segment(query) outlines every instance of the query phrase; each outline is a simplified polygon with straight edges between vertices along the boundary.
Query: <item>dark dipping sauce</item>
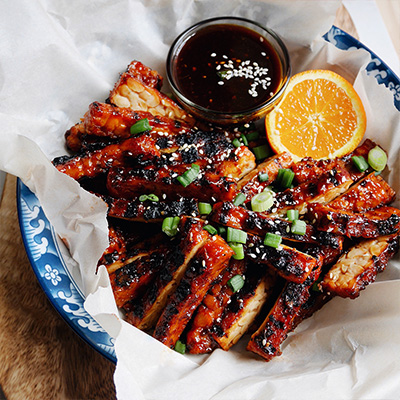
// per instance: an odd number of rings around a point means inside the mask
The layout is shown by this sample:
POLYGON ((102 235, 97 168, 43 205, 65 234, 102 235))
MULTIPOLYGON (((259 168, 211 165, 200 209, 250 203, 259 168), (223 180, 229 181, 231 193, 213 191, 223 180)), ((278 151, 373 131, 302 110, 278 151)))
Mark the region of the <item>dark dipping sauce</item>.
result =
POLYGON ((177 87, 185 97, 193 103, 206 109, 221 112, 238 113, 255 108, 269 100, 280 88, 283 75, 280 60, 276 51, 268 41, 256 32, 248 28, 232 24, 217 24, 206 27, 197 32, 185 42, 178 54, 176 60, 174 77, 177 87))

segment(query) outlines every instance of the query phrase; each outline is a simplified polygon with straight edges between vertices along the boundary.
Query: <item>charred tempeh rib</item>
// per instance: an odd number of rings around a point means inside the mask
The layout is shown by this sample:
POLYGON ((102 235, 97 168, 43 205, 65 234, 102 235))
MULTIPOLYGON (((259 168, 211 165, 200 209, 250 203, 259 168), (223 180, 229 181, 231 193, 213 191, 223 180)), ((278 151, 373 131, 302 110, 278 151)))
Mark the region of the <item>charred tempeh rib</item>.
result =
POLYGON ((250 268, 254 271, 249 272, 246 278, 244 287, 234 295, 229 303, 226 307, 222 316, 213 326, 211 330, 213 339, 218 343, 220 347, 226 351, 230 349, 248 330, 262 310, 262 308, 273 291, 273 287, 276 282, 276 275, 271 275, 267 274, 258 266, 253 264, 250 268))
POLYGON ((392 235, 379 237, 376 239, 363 240, 348 250, 349 251, 342 255, 338 261, 329 271, 325 276, 321 283, 322 289, 332 295, 338 295, 342 297, 346 297, 355 298, 359 296, 361 290, 365 289, 367 285, 375 281, 377 274, 385 269, 388 262, 399 249, 399 238, 397 233, 392 235))
POLYGON ((158 201, 154 202, 149 200, 141 201, 139 199, 129 200, 122 198, 117 199, 109 196, 101 196, 108 205, 108 216, 111 217, 137 222, 147 222, 156 223, 161 222, 164 218, 174 216, 181 216, 186 215, 195 217, 199 216, 198 202, 192 198, 180 198, 179 200, 171 201, 158 201))
POLYGON ((347 236, 350 238, 374 238, 381 236, 388 235, 397 232, 400 228, 400 210, 393 207, 385 206, 363 213, 356 213, 349 211, 339 210, 319 204, 314 203, 309 206, 309 219, 312 219, 317 229, 324 231, 347 236))
POLYGON ((153 74, 149 72, 149 68, 145 67, 140 62, 134 61, 128 67, 126 71, 122 74, 110 93, 108 101, 120 107, 127 107, 133 110, 142 110, 147 111, 154 115, 160 115, 185 122, 193 126, 194 119, 181 108, 171 99, 159 91, 161 86, 161 79, 155 87, 153 79, 149 81, 148 76, 157 74, 155 70, 153 74))
POLYGON ((170 348, 173 348, 193 314, 195 310, 201 302, 213 282, 227 265, 234 252, 220 236, 216 235, 211 237, 197 253, 186 270, 185 274, 174 293, 171 297, 157 323, 153 336, 170 348))
POLYGON ((372 172, 352 186, 344 193, 329 203, 329 207, 336 209, 341 209, 354 212, 364 212, 381 206, 390 204, 395 199, 395 192, 381 176, 372 172))
POLYGON ((348 171, 345 169, 333 168, 333 169, 322 174, 317 181, 307 182, 301 184, 293 188, 290 188, 276 194, 275 202, 272 211, 274 213, 281 216, 285 216, 288 209, 297 209, 301 215, 307 212, 307 206, 309 202, 320 203, 324 204, 328 203, 348 189, 353 182, 348 171))
POLYGON ((158 169, 150 168, 141 170, 136 168, 113 168, 109 171, 107 179, 107 187, 111 196, 132 199, 144 193, 153 193, 159 196, 166 194, 168 199, 178 199, 181 197, 191 197, 199 200, 208 202, 213 199, 216 201, 232 201, 236 194, 236 181, 230 178, 224 177, 208 172, 200 172, 199 176, 191 183, 185 187, 176 179, 187 170, 186 166, 178 166, 175 168, 164 168, 158 169))
POLYGON ((125 307, 127 311, 126 317, 127 321, 141 329, 147 329, 151 328, 155 325, 165 306, 169 298, 176 288, 182 278, 189 263, 198 251, 210 237, 209 233, 203 229, 204 221, 187 217, 182 217, 179 226, 179 234, 172 244, 172 249, 163 266, 152 285, 148 287, 142 298, 132 302, 125 307))
POLYGON ((287 153, 281 153, 283 154, 276 155, 259 164, 256 168, 243 177, 238 183, 238 190, 246 195, 246 200, 249 201, 255 195, 263 190, 268 186, 275 180, 279 170, 280 169, 290 168, 293 164, 292 157, 287 153), (268 174, 268 180, 260 183, 259 176, 260 174, 264 174, 268 174))
POLYGON ((264 237, 267 232, 278 234, 287 240, 309 243, 316 243, 334 246, 338 246, 338 236, 330 233, 318 231, 311 225, 307 223, 305 235, 300 235, 291 233, 291 227, 292 223, 288 220, 276 217, 272 217, 266 214, 251 211, 239 206, 235 206, 230 202, 221 203, 214 204, 212 213, 208 217, 210 220, 222 225, 228 226, 234 228, 243 230, 250 233, 264 237))
POLYGON ((190 353, 195 354, 202 354, 210 352, 218 346, 217 342, 212 337, 210 330, 213 325, 221 316, 226 306, 233 295, 233 291, 227 283, 234 275, 244 275, 246 271, 248 263, 246 259, 240 260, 236 260, 232 258, 229 263, 228 267, 223 271, 221 275, 212 286, 204 298, 201 304, 196 311, 191 324, 190 329, 186 335, 186 345, 190 353))
POLYGON ((252 261, 258 263, 266 265, 274 270, 285 279, 292 282, 301 283, 305 281, 316 265, 317 260, 313 257, 296 249, 283 244, 276 248, 264 245, 262 239, 255 235, 247 234, 246 252, 252 261))

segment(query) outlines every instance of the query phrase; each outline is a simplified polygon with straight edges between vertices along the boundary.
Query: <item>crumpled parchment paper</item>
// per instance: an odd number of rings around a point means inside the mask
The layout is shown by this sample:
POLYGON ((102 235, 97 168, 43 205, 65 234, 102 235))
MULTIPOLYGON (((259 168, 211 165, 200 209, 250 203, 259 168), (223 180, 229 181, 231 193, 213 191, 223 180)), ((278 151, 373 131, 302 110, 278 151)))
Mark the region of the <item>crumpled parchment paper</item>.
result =
POLYGON ((165 60, 170 44, 182 30, 203 19, 220 15, 238 15, 256 20, 279 33, 290 50, 293 73, 312 68, 325 68, 334 70, 353 82, 364 103, 368 118, 367 136, 389 151, 389 182, 397 192, 400 188, 399 177, 400 115, 393 105, 393 94, 363 70, 371 58, 365 50, 342 51, 320 38, 331 27, 340 1, 206 0, 119 0, 113 1, 43 0, 39 1, 17 0, 0 4, 1 33, 0 38, 0 169, 17 176, 36 194, 47 216, 69 249, 75 262, 70 264, 87 299, 84 306, 116 340, 115 345, 118 361, 115 376, 118 399, 241 399, 301 399, 342 398, 346 399, 397 398, 400 388, 400 256, 391 261, 386 271, 356 300, 334 299, 311 318, 302 323, 283 345, 283 355, 267 363, 245 351, 246 341, 239 342, 229 353, 218 349, 208 356, 182 356, 121 320, 115 305, 105 268, 95 275, 96 263, 107 244, 106 208, 103 202, 81 189, 75 181, 57 172, 50 162, 54 157, 65 154, 64 132, 81 118, 92 101, 104 101, 116 80, 131 60, 136 59, 165 75, 165 60))

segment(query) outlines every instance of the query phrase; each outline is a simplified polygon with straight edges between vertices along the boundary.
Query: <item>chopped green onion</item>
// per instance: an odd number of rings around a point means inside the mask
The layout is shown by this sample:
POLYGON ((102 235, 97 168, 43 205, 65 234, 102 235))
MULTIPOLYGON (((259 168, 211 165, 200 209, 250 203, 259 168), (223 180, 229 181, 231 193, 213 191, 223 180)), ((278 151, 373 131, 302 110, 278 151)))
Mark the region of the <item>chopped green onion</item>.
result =
POLYGON ((264 244, 267 246, 275 248, 278 248, 282 241, 282 237, 279 235, 272 233, 267 233, 264 240, 264 244))
POLYGON ((144 119, 139 120, 134 124, 130 127, 130 131, 131 135, 135 135, 143 132, 151 130, 151 127, 148 118, 144 118, 144 119))
POLYGON ((351 159, 356 168, 361 172, 363 172, 369 168, 369 165, 363 156, 353 156, 351 159))
POLYGON ((236 254, 232 255, 232 257, 233 259, 240 260, 244 259, 244 253, 243 244, 230 242, 228 244, 234 252, 236 254))
POLYGON ((260 136, 258 131, 251 131, 253 132, 249 132, 246 137, 248 142, 257 140, 259 137, 260 136))
POLYGON ((175 236, 177 232, 179 223, 180 221, 180 217, 168 217, 163 220, 162 227, 162 231, 166 234, 171 237, 175 236))
POLYGON ((235 293, 241 289, 244 285, 244 280, 242 276, 242 275, 238 275, 240 274, 234 276, 228 280, 227 284, 231 289, 233 292, 234 293, 235 293))
POLYGON ((200 169, 199 165, 195 164, 192 164, 190 169, 186 171, 180 176, 177 177, 177 179, 182 185, 182 186, 186 187, 194 181, 197 177, 199 173, 200 169))
POLYGON ((264 159, 270 156, 271 152, 270 148, 266 145, 263 145, 259 146, 252 148, 253 153, 254 153, 257 160, 259 161, 264 159))
POLYGON ((269 176, 268 173, 260 173, 258 176, 258 180, 261 182, 267 182, 269 180, 269 176))
POLYGON ((304 235, 306 232, 307 225, 306 225, 305 221, 297 219, 292 222, 291 231, 293 234, 300 235, 304 235))
POLYGON ((227 231, 225 226, 219 226, 217 227, 218 233, 220 236, 224 236, 225 235, 227 231))
POLYGON ((212 235, 214 235, 218 233, 217 229, 211 225, 208 224, 203 227, 203 229, 210 233, 212 235))
POLYGON ((287 217, 289 221, 294 221, 298 219, 299 217, 299 211, 295 209, 289 209, 291 210, 287 210, 287 217))
POLYGON ((242 142, 245 146, 248 146, 248 141, 246 136, 242 133, 240 137, 242 142))
POLYGON ((371 167, 376 171, 380 172, 381 171, 386 167, 387 161, 387 156, 384 150, 382 149, 378 146, 376 146, 369 151, 368 156, 368 162, 371 167))
POLYGON ((321 275, 313 284, 312 286, 312 290, 316 292, 321 292, 320 285, 319 285, 322 280, 322 279, 321 275))
POLYGON ((276 181, 278 185, 284 188, 289 188, 292 184, 295 174, 291 169, 279 169, 276 181))
POLYGON ((232 142, 233 146, 237 148, 242 146, 242 145, 241 141, 237 138, 235 138, 232 142))
POLYGON ((242 193, 238 193, 238 194, 235 198, 233 202, 233 203, 235 206, 239 206, 239 205, 243 204, 246 199, 246 196, 242 193))
POLYGON ((211 213, 212 209, 212 205, 210 203, 200 202, 199 203, 199 213, 202 215, 206 215, 211 213))
POLYGON ((272 206, 274 202, 274 192, 268 189, 267 189, 260 193, 259 193, 252 197, 251 202, 251 206, 253 211, 259 212, 263 212, 269 210, 272 206))
POLYGON ((139 197, 139 201, 144 202, 148 200, 154 202, 158 202, 159 200, 158 196, 157 196, 154 194, 150 194, 148 195, 144 194, 139 197))
POLYGON ((185 343, 184 343, 179 340, 177 340, 176 344, 175 342, 174 350, 178 352, 178 353, 185 354, 186 350, 186 346, 185 343))
POLYGON ((230 227, 228 227, 227 230, 227 241, 230 242, 240 243, 245 244, 247 240, 247 233, 241 230, 230 227))

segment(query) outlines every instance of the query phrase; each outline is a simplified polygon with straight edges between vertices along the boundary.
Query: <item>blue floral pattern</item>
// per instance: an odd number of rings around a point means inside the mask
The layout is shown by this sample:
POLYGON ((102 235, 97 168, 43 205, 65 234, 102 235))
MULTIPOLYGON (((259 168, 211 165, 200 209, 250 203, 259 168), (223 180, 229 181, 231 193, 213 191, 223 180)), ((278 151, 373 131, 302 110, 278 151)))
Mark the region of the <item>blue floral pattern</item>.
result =
MULTIPOLYGON (((18 180, 18 188, 17 201, 21 230, 27 253, 34 271, 47 296, 61 315, 81 337, 111 361, 116 362, 116 358, 113 339, 103 329, 86 311, 83 306, 84 297, 71 277, 65 264, 57 243, 53 229, 43 212, 37 198, 22 182, 18 180)), ((393 94, 395 107, 400 111, 400 79, 380 59, 357 40, 338 28, 333 26, 323 37, 340 49, 345 50, 363 48, 370 52, 371 60, 366 69, 372 75, 376 78, 379 84, 384 84, 393 94)))

